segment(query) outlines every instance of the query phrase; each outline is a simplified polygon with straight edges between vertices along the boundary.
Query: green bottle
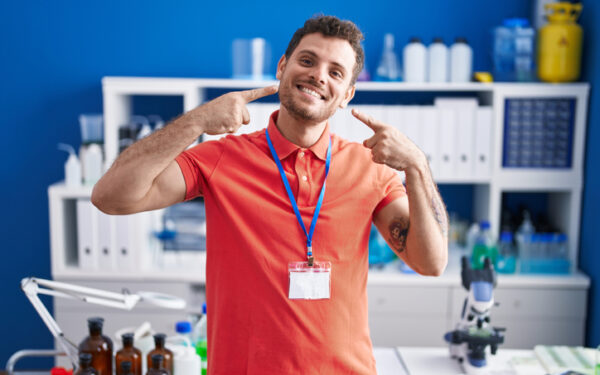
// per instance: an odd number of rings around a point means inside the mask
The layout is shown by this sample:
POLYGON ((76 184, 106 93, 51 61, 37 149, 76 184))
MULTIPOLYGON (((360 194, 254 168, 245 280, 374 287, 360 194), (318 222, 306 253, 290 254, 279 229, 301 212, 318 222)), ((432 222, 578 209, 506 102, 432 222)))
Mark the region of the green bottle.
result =
POLYGON ((490 223, 487 221, 481 221, 479 225, 480 228, 472 250, 471 263, 473 269, 482 269, 483 267, 485 257, 490 258, 491 263, 495 266, 497 261, 498 251, 491 237, 490 228, 490 223))

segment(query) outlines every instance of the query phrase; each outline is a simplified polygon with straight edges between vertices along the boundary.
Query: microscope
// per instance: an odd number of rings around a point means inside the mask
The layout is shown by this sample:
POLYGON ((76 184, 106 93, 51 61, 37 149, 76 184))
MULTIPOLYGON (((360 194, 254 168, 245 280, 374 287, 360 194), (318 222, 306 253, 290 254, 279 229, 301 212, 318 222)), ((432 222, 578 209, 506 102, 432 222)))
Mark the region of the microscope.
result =
POLYGON ((475 375, 486 373, 487 362, 486 357, 487 349, 489 345, 491 354, 495 355, 499 344, 504 342, 504 328, 491 327, 490 322, 490 308, 494 306, 493 289, 496 284, 495 273, 489 258, 485 258, 483 269, 472 269, 467 257, 463 256, 461 260, 461 277, 463 287, 468 291, 468 295, 464 303, 460 320, 457 325, 456 329, 445 334, 444 338, 449 344, 450 356, 460 362, 466 374, 475 375))

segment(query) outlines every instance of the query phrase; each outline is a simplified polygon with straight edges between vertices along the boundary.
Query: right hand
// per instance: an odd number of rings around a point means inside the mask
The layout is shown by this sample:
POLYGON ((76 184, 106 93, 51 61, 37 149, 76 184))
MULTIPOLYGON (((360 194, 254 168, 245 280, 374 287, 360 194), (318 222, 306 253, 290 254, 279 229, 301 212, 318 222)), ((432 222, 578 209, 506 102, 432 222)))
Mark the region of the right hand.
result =
POLYGON ((236 132, 243 124, 246 125, 250 123, 250 116, 246 105, 251 102, 260 98, 277 93, 279 87, 276 85, 266 87, 242 91, 230 92, 216 98, 211 101, 196 108, 186 114, 194 126, 198 126, 202 132, 211 135, 216 135, 236 132))

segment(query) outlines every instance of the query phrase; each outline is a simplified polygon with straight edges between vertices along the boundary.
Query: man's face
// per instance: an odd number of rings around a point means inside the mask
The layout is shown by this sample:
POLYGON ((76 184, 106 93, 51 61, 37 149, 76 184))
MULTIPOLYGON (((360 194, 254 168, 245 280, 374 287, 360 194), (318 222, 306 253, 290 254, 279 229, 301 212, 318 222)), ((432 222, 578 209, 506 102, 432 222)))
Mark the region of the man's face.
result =
POLYGON ((281 104, 294 119, 313 122, 321 122, 326 120, 334 114, 337 108, 344 108, 354 95, 354 86, 350 84, 356 59, 354 51, 349 43, 345 40, 333 37, 326 37, 319 33, 313 33, 304 36, 288 60, 283 56, 278 63, 277 77, 280 81, 279 94, 281 104))

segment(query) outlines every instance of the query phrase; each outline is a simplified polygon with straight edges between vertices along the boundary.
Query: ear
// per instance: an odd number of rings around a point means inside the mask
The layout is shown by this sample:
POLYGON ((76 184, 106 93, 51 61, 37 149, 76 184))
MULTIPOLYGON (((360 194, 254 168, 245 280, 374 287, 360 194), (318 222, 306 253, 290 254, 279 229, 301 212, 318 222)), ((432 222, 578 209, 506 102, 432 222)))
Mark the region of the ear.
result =
POLYGON ((351 101, 355 94, 355 90, 356 86, 355 85, 351 85, 348 89, 343 100, 342 101, 339 106, 341 108, 346 108, 347 104, 351 101))
POLYGON ((282 55, 277 65, 276 79, 281 80, 281 77, 285 68, 287 61, 285 57, 285 55, 282 55))

